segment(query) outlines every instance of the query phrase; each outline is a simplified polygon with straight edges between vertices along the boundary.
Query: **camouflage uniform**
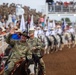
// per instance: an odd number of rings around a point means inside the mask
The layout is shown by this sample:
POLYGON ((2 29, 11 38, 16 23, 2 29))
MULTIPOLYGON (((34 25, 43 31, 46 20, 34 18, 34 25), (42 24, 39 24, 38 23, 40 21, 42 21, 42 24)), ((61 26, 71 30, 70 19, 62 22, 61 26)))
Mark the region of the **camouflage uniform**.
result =
POLYGON ((19 40, 13 40, 9 37, 11 37, 10 33, 6 39, 6 42, 12 46, 13 46, 12 49, 12 53, 9 59, 10 63, 8 65, 8 69, 6 70, 4 75, 8 75, 11 70, 13 69, 14 65, 17 61, 21 59, 21 57, 25 57, 26 56, 22 53, 24 53, 28 50, 27 45, 27 43, 26 42, 22 42, 19 40))
MULTIPOLYGON (((28 54, 29 56, 27 56, 29 60, 30 58, 32 58, 31 54, 33 53, 33 54, 36 54, 38 57, 42 57, 43 55, 42 55, 42 52, 44 53, 44 49, 43 48, 44 48, 44 44, 39 39, 35 38, 32 39, 30 38, 27 43, 28 43, 30 49, 28 50, 28 54), (37 48, 35 50, 32 50, 33 47, 37 48), (30 55, 29 54, 30 54, 30 55)), ((45 71, 45 65, 44 62, 42 58, 40 59, 40 63, 42 66, 44 73, 46 73, 46 71, 45 71)))

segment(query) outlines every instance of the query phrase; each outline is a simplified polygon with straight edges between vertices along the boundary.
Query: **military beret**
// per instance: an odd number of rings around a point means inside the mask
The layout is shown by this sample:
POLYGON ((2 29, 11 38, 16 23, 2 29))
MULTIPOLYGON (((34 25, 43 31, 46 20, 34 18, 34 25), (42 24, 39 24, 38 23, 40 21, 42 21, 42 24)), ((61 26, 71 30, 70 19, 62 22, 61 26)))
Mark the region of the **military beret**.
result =
POLYGON ((26 37, 28 38, 30 37, 26 34, 28 33, 22 33, 21 35, 26 37))

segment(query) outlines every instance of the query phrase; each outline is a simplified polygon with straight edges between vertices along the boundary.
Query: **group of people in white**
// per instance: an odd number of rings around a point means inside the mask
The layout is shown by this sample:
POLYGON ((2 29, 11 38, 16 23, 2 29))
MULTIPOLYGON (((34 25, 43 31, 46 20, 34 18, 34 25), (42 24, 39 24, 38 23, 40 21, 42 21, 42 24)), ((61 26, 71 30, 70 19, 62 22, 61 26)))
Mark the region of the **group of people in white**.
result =
POLYGON ((62 33, 69 32, 67 33, 75 34, 75 31, 73 27, 71 26, 69 26, 69 29, 65 28, 65 31, 62 31, 62 29, 60 25, 56 26, 55 28, 51 27, 53 28, 48 28, 48 25, 47 28, 43 27, 45 28, 39 27, 34 27, 35 31, 34 32, 34 37, 38 38, 38 35, 42 35, 43 34, 47 36, 52 35, 56 36, 54 35, 58 34, 62 35, 62 33))
MULTIPOLYGON (((34 37, 38 38, 43 35, 45 36, 45 38, 48 37, 50 41, 50 39, 49 36, 52 36, 54 40, 55 43, 57 41, 58 42, 57 36, 59 36, 59 39, 60 39, 60 43, 58 47, 62 47, 59 49, 62 50, 63 46, 60 46, 60 44, 63 44, 63 45, 67 43, 67 46, 70 48, 71 46, 74 47, 76 43, 76 33, 75 33, 75 30, 72 25, 69 26, 69 28, 66 27, 64 28, 64 31, 62 30, 62 26, 61 25, 55 25, 55 27, 51 27, 51 25, 50 26, 46 25, 45 27, 41 27, 40 25, 39 27, 34 27, 34 29, 35 31, 34 31, 34 37)), ((47 48, 44 49, 47 49, 49 47, 47 46, 47 48)), ((49 52, 47 52, 49 54, 49 52)), ((56 44, 53 44, 56 45, 56 44)), ((48 42, 48 41, 47 41, 48 42)), ((57 44, 58 45, 58 44, 57 44)), ((46 46, 45 47, 46 47, 46 46)), ((54 47, 54 46, 53 46, 54 47)), ((45 53, 46 53, 46 52, 45 53)))

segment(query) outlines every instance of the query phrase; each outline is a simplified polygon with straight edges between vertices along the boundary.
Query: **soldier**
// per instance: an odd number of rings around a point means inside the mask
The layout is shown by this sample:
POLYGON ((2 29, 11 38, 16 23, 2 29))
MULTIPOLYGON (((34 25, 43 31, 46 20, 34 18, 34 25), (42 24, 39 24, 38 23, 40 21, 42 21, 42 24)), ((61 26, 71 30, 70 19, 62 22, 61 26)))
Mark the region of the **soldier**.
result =
MULTIPOLYGON (((20 40, 13 40, 13 39, 11 39, 11 36, 13 34, 13 32, 10 32, 10 34, 7 36, 6 41, 9 44, 12 46, 12 48, 10 54, 7 59, 9 60, 7 62, 10 62, 8 63, 8 68, 7 69, 5 69, 4 75, 9 75, 10 71, 12 70, 16 62, 19 61, 21 58, 25 57, 25 55, 23 53, 25 53, 27 50, 28 49, 27 47, 29 47, 27 46, 26 40, 28 37, 25 33, 22 33, 21 38, 20 40), (8 58, 9 58, 9 59, 8 58)), ((5 63, 7 65, 7 64, 5 63)))
MULTIPOLYGON (((41 65, 44 73, 44 75, 46 75, 46 72, 45 72, 45 65, 44 62, 42 58, 43 57, 44 49, 43 48, 44 48, 44 44, 38 38, 34 38, 34 28, 31 28, 29 29, 29 36, 30 36, 30 39, 28 40, 28 44, 30 49, 28 52, 29 53, 36 55, 37 57, 40 58, 39 60, 39 62, 41 65), (41 58, 40 57, 41 57, 41 58)), ((28 56, 29 59, 33 56, 28 56)))

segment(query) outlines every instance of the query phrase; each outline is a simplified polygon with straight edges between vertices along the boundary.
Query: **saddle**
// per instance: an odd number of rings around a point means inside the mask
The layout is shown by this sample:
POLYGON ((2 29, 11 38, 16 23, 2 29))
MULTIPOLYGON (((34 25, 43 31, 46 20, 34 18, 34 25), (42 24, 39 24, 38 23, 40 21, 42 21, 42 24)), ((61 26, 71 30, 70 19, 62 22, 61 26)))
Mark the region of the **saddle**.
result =
POLYGON ((21 59, 16 62, 15 63, 13 70, 11 72, 12 75, 13 75, 13 74, 15 71, 20 65, 20 64, 25 60, 21 59))

